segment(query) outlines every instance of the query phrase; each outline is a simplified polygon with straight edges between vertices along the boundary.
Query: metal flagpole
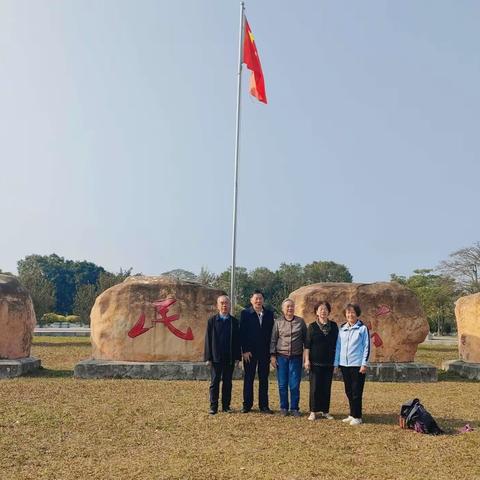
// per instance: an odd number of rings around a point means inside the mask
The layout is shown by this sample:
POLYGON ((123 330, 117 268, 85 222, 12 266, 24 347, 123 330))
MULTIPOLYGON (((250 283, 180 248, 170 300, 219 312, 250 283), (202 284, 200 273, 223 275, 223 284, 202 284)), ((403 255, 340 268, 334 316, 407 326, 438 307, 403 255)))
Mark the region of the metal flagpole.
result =
POLYGON ((236 237, 237 215, 238 183, 238 171, 239 149, 240 123, 241 89, 242 57, 244 29, 244 2, 240 1, 240 21, 239 44, 239 53, 237 85, 236 135, 235 146, 235 157, 234 180, 233 211, 232 245, 231 281, 230 286, 231 310, 233 314, 236 301, 235 294, 235 281, 236 259, 236 237))

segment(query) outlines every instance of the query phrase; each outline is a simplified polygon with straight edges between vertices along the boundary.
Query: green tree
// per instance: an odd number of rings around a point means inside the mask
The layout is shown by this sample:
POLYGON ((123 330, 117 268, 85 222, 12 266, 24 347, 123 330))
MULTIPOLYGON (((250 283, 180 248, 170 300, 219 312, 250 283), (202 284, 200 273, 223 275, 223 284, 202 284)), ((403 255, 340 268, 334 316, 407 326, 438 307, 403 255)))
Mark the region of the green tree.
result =
POLYGON ((131 275, 132 268, 125 270, 121 269, 117 274, 105 271, 100 273, 97 283, 97 287, 96 290, 97 296, 99 295, 109 288, 122 282, 131 275))
MULTIPOLYGON (((236 284, 235 293, 235 302, 236 306, 235 313, 238 314, 238 310, 249 304, 249 299, 251 295, 252 287, 251 279, 246 268, 242 267, 236 267, 235 280, 236 284)), ((214 284, 215 287, 224 291, 228 294, 230 294, 230 285, 231 273, 230 269, 227 269, 218 276, 214 284)))
POLYGON ((30 270, 35 266, 39 268, 44 276, 54 285, 56 296, 55 311, 66 315, 72 312, 75 297, 77 289, 80 285, 87 284, 96 284, 100 273, 105 272, 105 269, 90 262, 83 261, 79 262, 67 260, 55 254, 48 255, 50 256, 31 255, 26 257, 18 262, 18 270, 20 277, 24 271, 30 270))
MULTIPOLYGON (((23 278, 33 271, 50 282, 54 289, 55 302, 50 310, 54 310, 58 313, 69 315, 76 309, 82 308, 89 311, 93 305, 93 301, 88 309, 86 303, 87 299, 95 299, 93 292, 95 292, 95 296, 114 285, 121 282, 127 277, 131 275, 131 269, 122 270, 118 273, 107 272, 104 268, 88 261, 77 261, 67 260, 55 254, 47 256, 33 255, 28 256, 18 262, 19 278, 23 278), (90 286, 85 288, 77 295, 81 286, 90 286)), ((84 312, 82 318, 86 318, 84 312)))
POLYGON ((207 286, 213 287, 214 286, 217 279, 217 276, 206 267, 202 266, 200 272, 197 277, 196 281, 202 285, 207 286))
POLYGON ((29 292, 32 299, 36 316, 39 321, 40 321, 44 314, 52 311, 56 303, 55 288, 53 284, 47 279, 38 265, 34 263, 25 266, 19 273, 19 281, 29 292))
POLYGON ((280 295, 282 298, 282 302, 293 291, 299 288, 305 284, 305 280, 304 271, 303 267, 298 263, 293 263, 289 264, 285 263, 282 263, 276 272, 280 282, 281 286, 279 290, 280 295))
POLYGON ((258 289, 262 291, 264 295, 266 305, 275 309, 275 303, 277 299, 277 293, 282 287, 279 276, 274 272, 265 267, 258 267, 249 273, 251 290, 248 301, 250 301, 251 294, 254 289, 258 289))
POLYGON ((90 284, 85 284, 79 286, 76 293, 73 310, 74 314, 80 317, 80 321, 85 324, 90 324, 90 313, 95 301, 97 294, 97 289, 96 285, 90 284))
POLYGON ((78 286, 76 293, 73 309, 74 314, 78 315, 82 323, 90 324, 90 313, 97 297, 99 295, 109 288, 122 282, 131 275, 131 268, 126 270, 121 269, 117 274, 105 271, 100 273, 96 285, 88 283, 78 286))
POLYGON ((304 270, 304 275, 306 284, 310 284, 324 282, 344 282, 351 283, 353 278, 348 269, 345 265, 338 264, 332 261, 315 261, 310 264, 305 265, 304 270))
POLYGON ((442 275, 435 275, 431 269, 419 269, 414 271, 413 275, 409 277, 399 276, 392 274, 391 279, 409 288, 415 293, 421 304, 425 314, 429 322, 431 331, 437 331, 438 334, 447 333, 455 328, 454 302, 458 297, 458 291, 456 287, 455 282, 452 278, 442 275))

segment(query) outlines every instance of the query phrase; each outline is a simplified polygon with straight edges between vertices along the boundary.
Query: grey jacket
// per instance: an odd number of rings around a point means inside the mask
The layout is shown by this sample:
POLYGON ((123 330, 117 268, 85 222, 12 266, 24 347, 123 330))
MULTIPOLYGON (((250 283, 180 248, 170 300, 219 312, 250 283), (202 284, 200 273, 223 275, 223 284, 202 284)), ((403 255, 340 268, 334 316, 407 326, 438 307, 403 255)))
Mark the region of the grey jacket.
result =
POLYGON ((306 337, 307 329, 305 322, 303 318, 295 316, 290 322, 283 316, 276 319, 272 331, 270 349, 270 353, 274 355, 278 354, 284 356, 295 356, 302 355, 306 337))

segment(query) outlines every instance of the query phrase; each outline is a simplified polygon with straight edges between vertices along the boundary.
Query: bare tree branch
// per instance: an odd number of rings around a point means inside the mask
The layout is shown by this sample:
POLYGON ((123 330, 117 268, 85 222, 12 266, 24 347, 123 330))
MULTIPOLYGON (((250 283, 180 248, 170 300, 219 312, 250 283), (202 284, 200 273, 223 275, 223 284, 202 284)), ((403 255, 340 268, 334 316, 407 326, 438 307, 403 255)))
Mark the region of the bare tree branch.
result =
POLYGON ((479 272, 480 270, 480 242, 476 242, 473 246, 461 249, 450 254, 449 259, 441 262, 438 268, 439 271, 454 278, 456 281, 466 293, 473 293, 480 292, 479 272))

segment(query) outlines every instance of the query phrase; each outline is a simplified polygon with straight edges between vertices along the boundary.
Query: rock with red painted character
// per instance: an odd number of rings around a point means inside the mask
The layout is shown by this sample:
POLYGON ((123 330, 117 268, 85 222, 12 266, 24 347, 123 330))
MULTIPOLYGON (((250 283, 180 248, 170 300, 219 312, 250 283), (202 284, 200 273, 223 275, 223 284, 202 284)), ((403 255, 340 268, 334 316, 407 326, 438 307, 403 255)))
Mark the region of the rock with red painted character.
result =
POLYGON ((36 319, 32 301, 28 292, 20 283, 17 278, 11 275, 0 274, 0 359, 9 359, 14 360, 29 357, 30 353, 33 332, 36 324, 36 319))
POLYGON ((206 287, 194 282, 180 281, 170 277, 157 277, 135 276, 127 279, 122 283, 108 289, 97 298, 91 313, 91 335, 94 359, 101 360, 135 361, 140 362, 169 361, 203 361, 204 337, 208 318, 216 312, 216 299, 222 292, 217 289, 206 287))
POLYGON ((455 308, 459 345, 459 355, 461 360, 468 363, 476 363, 480 364, 480 293, 460 297, 456 302, 455 308))
POLYGON ((423 342, 429 330, 429 326, 418 299, 412 291, 395 282, 380 282, 371 284, 349 283, 321 283, 305 286, 291 293, 290 298, 295 301, 295 314, 304 318, 307 323, 315 321, 314 306, 319 300, 326 300, 331 304, 332 310, 330 318, 336 321, 339 325, 345 322, 343 311, 344 306, 349 303, 355 303, 360 305, 362 312, 360 319, 369 327, 371 339, 370 362, 413 362, 419 343, 423 342))

